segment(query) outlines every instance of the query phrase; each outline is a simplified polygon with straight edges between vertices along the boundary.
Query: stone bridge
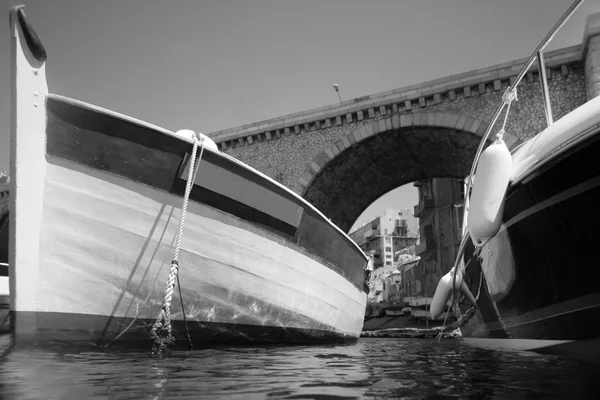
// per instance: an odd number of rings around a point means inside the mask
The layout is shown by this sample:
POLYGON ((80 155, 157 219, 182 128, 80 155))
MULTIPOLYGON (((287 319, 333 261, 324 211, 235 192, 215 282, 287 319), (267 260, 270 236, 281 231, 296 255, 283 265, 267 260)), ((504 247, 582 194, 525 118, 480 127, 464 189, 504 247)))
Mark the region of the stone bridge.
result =
MULTIPOLYGON (((438 177, 466 177, 481 138, 501 101, 502 94, 514 80, 527 59, 522 59, 398 89, 345 101, 339 104, 309 110, 208 134, 224 153, 228 153, 287 186, 311 202, 343 230, 348 231, 354 222, 371 203, 384 194, 398 187, 416 180, 438 177)), ((596 95, 600 88, 600 13, 589 16, 582 44, 546 53, 545 60, 553 115, 556 120, 596 95)), ((511 149, 546 127, 543 103, 536 62, 518 87, 518 101, 513 102, 508 119, 505 139, 511 149)))

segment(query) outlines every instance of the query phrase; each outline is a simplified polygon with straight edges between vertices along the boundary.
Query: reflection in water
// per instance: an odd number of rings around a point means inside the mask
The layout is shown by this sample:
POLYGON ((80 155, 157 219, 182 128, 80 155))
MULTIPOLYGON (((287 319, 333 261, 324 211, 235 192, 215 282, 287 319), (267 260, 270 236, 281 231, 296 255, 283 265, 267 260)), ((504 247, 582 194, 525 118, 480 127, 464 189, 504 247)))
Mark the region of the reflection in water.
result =
POLYGON ((466 396, 478 398, 591 398, 599 389, 600 366, 573 360, 524 352, 510 352, 468 347, 457 341, 443 341, 412 339, 361 339, 357 345, 308 347, 296 346, 228 348, 224 347, 185 352, 175 352, 161 359, 151 357, 149 353, 121 351, 117 349, 85 351, 59 346, 9 349, 2 357, 0 367, 0 399, 105 399, 286 398, 291 399, 310 398, 333 399, 362 398, 420 398, 434 396, 466 396))

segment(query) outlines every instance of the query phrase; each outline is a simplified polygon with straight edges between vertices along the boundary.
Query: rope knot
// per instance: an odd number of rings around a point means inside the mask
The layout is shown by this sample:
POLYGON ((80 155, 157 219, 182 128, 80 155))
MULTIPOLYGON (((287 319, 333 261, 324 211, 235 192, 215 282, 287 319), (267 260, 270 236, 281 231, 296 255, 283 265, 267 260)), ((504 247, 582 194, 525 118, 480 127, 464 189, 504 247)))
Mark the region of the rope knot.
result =
POLYGON ((204 144, 205 138, 203 134, 199 132, 198 132, 193 135, 194 142, 199 146, 203 146, 204 144))
POLYGON ((502 100, 505 104, 510 105, 510 103, 514 100, 518 100, 517 95, 517 91, 516 86, 511 92, 510 87, 505 90, 502 96, 502 100))
POLYGON ((505 135, 505 130, 504 127, 500 129, 496 135, 497 139, 502 140, 503 138, 504 133, 505 135))
POLYGON ((170 347, 174 344, 175 340, 172 334, 170 320, 165 304, 163 306, 157 320, 154 324, 150 333, 150 338, 152 342, 152 354, 162 354, 164 350, 170 347))

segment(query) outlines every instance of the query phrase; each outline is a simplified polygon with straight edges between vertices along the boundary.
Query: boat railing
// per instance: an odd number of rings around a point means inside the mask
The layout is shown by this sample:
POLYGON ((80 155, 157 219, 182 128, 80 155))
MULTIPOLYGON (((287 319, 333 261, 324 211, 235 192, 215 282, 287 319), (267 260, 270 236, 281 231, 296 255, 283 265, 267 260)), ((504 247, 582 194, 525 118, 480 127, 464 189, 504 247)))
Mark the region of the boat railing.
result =
MULTIPOLYGON (((484 134, 478 148, 472 164, 470 172, 466 180, 466 188, 465 193, 469 194, 473 184, 473 178, 481 155, 495 125, 505 107, 509 105, 512 98, 511 94, 516 94, 516 89, 536 60, 538 60, 538 64, 544 102, 544 106, 547 124, 548 126, 553 123, 552 116, 543 52, 544 48, 548 45, 555 35, 583 2, 585 0, 576 0, 562 16, 544 38, 536 48, 522 68, 513 83, 507 88, 501 104, 497 109, 484 134)), ((464 199, 463 230, 463 241, 466 236, 469 195, 466 195, 464 199)))
POLYGON ((547 127, 553 124, 553 119, 550 99, 547 78, 544 57, 543 52, 539 51, 537 54, 538 67, 539 71, 539 76, 542 94, 545 114, 546 122, 547 127))
MULTIPOLYGON (((467 222, 469 207, 469 199, 473 183, 473 179, 481 155, 495 125, 506 107, 505 124, 511 103, 516 97, 516 89, 533 64, 538 60, 539 75, 543 98, 545 115, 547 126, 550 126, 553 122, 547 79, 544 60, 543 51, 557 33, 585 0, 576 0, 572 4, 546 35, 533 52, 518 74, 513 83, 509 85, 502 97, 502 102, 497 109, 484 134, 478 148, 472 164, 470 172, 466 180, 464 202, 463 224, 462 237, 453 268, 453 279, 452 288, 456 288, 456 275, 466 247, 469 238, 467 222)), ((452 299, 455 299, 455 289, 452 289, 452 299)))

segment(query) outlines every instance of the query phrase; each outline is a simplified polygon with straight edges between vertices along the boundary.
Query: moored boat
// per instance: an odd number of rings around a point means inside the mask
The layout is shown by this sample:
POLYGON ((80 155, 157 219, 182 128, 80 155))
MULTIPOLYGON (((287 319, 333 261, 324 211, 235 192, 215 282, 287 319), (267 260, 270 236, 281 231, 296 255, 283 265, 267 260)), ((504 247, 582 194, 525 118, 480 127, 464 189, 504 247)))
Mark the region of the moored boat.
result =
MULTIPOLYGON (((476 345, 546 351, 568 355, 583 354, 597 358, 600 354, 600 274, 595 250, 600 237, 600 214, 597 209, 600 202, 600 97, 588 98, 587 102, 553 123, 545 77, 542 72, 542 87, 548 127, 513 151, 508 162, 508 180, 505 187, 496 173, 507 166, 496 157, 489 165, 491 180, 481 176, 476 157, 472 172, 476 169, 469 213, 478 212, 477 217, 467 223, 456 264, 451 273, 456 283, 437 286, 440 293, 454 286, 456 300, 461 282, 465 284, 462 288, 466 299, 472 293, 476 307, 467 299, 454 309, 460 316, 464 341, 476 345), (477 184, 485 181, 498 186, 504 194, 492 213, 486 205, 495 202, 492 195, 474 200, 477 184), (482 217, 487 211, 489 218, 482 217)), ((510 105, 510 95, 533 62, 541 57, 541 50, 582 1, 576 1, 538 48, 507 93, 503 106, 510 105)), ((599 21, 600 14, 595 14, 587 19, 599 21)), ((538 69, 544 71, 543 60, 538 69)), ((492 122, 484 140, 492 130, 492 122)))
POLYGON ((556 122, 535 138, 525 144, 513 154, 512 180, 507 191, 500 231, 485 245, 477 250, 470 240, 465 249, 465 279, 471 291, 477 298, 478 310, 462 328, 463 336, 475 344, 484 338, 491 344, 513 347, 533 349, 598 338, 600 325, 600 273, 596 267, 598 262, 594 250, 599 238, 600 215, 597 211, 600 203, 600 164, 597 159, 600 148, 600 96, 596 98, 556 122))
MULTIPOLYGON (((0 310, 7 307, 9 302, 8 262, 8 197, 9 193, 8 184, 9 180, 7 175, 0 171, 0 310)), ((0 332, 2 332, 6 323, 5 318, 0 315, 0 332)))
POLYGON ((85 341, 99 344, 147 345, 153 326, 166 311, 178 343, 210 343, 319 343, 331 341, 355 341, 361 332, 367 297, 364 288, 364 271, 368 259, 357 245, 313 206, 281 184, 220 151, 208 137, 188 131, 172 132, 104 109, 48 92, 45 73, 46 51, 19 6, 11 11, 13 81, 10 182, 9 187, 9 254, 10 304, 12 331, 17 342, 35 340, 85 341))

